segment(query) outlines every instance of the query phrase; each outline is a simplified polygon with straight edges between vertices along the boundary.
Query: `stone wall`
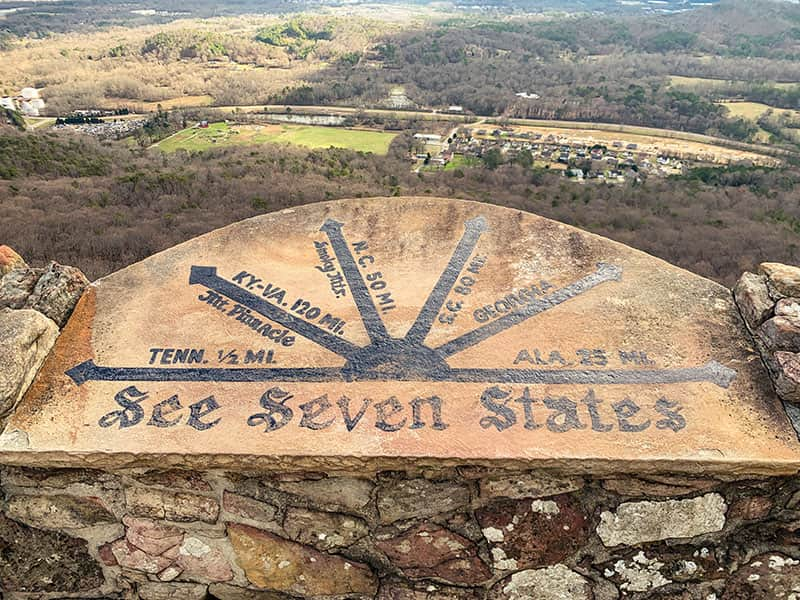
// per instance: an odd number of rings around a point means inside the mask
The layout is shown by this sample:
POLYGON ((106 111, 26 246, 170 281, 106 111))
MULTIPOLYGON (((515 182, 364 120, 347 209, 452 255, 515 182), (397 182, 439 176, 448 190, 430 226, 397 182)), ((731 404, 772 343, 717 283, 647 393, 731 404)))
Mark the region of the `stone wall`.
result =
POLYGON ((291 597, 410 599, 565 599, 658 598, 727 599, 790 598, 800 592, 800 552, 796 530, 800 523, 800 479, 788 478, 722 480, 671 475, 594 478, 554 472, 498 472, 479 467, 366 474, 193 472, 172 470, 131 470, 112 472, 83 469, 49 470, 7 467, 0 472, 4 501, 0 524, 0 580, 7 598, 93 597, 159 599, 164 598, 274 599, 291 597))
MULTIPOLYGON (((0 588, 3 598, 257 599, 324 598, 374 598, 383 600, 506 599, 676 599, 719 600, 800 598, 800 477, 752 477, 732 471, 726 478, 659 472, 636 476, 607 470, 603 476, 562 471, 507 471, 467 465, 437 469, 410 465, 406 470, 374 472, 271 472, 254 463, 252 472, 145 469, 41 469, 9 465, 0 468, 0 588)), ((53 263, 44 269, 31 269, 8 248, 0 249, 0 422, 14 408, 57 336, 86 282, 76 270, 53 263)), ((795 402, 800 379, 794 366, 800 347, 800 270, 767 264, 760 274, 746 274, 735 295, 784 400, 795 402)))

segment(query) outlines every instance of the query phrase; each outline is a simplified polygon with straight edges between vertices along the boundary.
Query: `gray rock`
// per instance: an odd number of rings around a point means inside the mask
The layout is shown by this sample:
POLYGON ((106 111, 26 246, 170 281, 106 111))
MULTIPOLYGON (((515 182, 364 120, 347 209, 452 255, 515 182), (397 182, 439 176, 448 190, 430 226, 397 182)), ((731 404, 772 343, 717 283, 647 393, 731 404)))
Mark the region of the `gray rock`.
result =
POLYGON ((272 591, 264 591, 248 589, 228 584, 215 583, 210 585, 208 591, 211 597, 218 600, 294 600, 292 596, 272 591))
POLYGON ((284 529, 293 540, 301 543, 311 545, 321 550, 328 550, 348 546, 367 535, 368 527, 363 520, 353 516, 295 508, 288 508, 283 525, 284 529))
POLYGON ((358 513, 363 513, 371 500, 371 495, 374 485, 369 480, 347 477, 332 477, 322 479, 293 482, 276 482, 271 484, 282 491, 307 498, 315 505, 326 510, 334 510, 341 509, 358 513))
POLYGON ((774 354, 771 363, 774 374, 773 382, 778 396, 787 402, 800 403, 800 354, 779 351, 774 354))
POLYGON ((0 308, 6 308, 19 309, 24 308, 38 281, 44 270, 26 267, 13 269, 0 279, 0 308))
POLYGON ((188 583, 146 583, 139 586, 137 590, 140 600, 202 600, 206 598, 207 590, 207 585, 188 583))
POLYGON ((778 301, 775 306, 775 316, 784 316, 796 319, 800 319, 800 298, 783 298, 778 301))
POLYGON ((583 479, 576 477, 554 475, 549 473, 527 472, 487 478, 480 481, 480 497, 487 498, 505 497, 514 499, 547 497, 581 489, 584 485, 583 479))
POLYGON ((32 382, 34 377, 53 345, 58 335, 58 328, 52 320, 33 310, 21 310, 1 309, 0 314, 0 420, 12 410, 32 382))
POLYGON ((490 591, 488 596, 489 600, 589 600, 593 597, 589 581, 563 564, 557 564, 546 568, 519 571, 497 583, 490 591))
POLYGON ((759 267, 759 271, 767 277, 767 286, 774 300, 786 297, 800 296, 800 268, 779 263, 762 263, 759 267))
POLYGON ((210 523, 216 522, 219 511, 219 505, 213 498, 186 492, 172 492, 164 490, 139 488, 128 488, 125 492, 125 499, 128 510, 132 515, 154 519, 164 519, 179 522, 199 521, 210 523))
POLYGON ((37 310, 55 321, 59 327, 63 327, 66 323, 76 304, 89 282, 80 270, 74 267, 64 266, 51 262, 42 274, 27 301, 25 306, 37 310))
POLYGON ((774 304, 769 294, 766 282, 766 277, 747 272, 740 278, 733 291, 735 300, 751 332, 759 327, 771 314, 774 304))
POLYGON ((467 504, 470 499, 469 489, 464 485, 451 482, 434 482, 423 479, 413 479, 387 482, 378 490, 377 503, 381 523, 391 523, 398 520, 419 517, 427 517, 453 511, 467 504))
POLYGON ((76 497, 64 495, 47 495, 39 496, 20 495, 10 497, 7 502, 5 511, 8 516, 16 520, 41 529, 67 529, 87 527, 103 523, 113 523, 117 521, 116 517, 104 506, 97 499, 76 497))
POLYGON ((722 530, 725 524, 726 505, 723 497, 716 493, 710 493, 695 498, 680 500, 630 502, 621 504, 615 512, 604 511, 601 515, 601 521, 597 528, 597 533, 606 547, 613 547, 622 544, 631 546, 646 542, 678 538, 689 538, 722 530))
POLYGON ((775 316, 762 324, 756 331, 758 338, 770 352, 780 351, 795 352, 800 352, 800 319, 797 319, 785 316, 775 316))

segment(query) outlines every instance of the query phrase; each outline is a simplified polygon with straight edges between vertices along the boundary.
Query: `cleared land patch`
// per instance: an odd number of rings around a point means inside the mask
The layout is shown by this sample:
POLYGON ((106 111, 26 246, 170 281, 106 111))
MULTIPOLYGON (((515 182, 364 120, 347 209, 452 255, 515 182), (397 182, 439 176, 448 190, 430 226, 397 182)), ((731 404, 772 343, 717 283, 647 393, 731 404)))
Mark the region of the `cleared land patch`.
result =
POLYGON ((396 134, 377 131, 316 126, 271 124, 263 125, 238 125, 220 122, 210 124, 207 128, 195 127, 187 128, 160 142, 155 146, 164 151, 170 152, 180 149, 192 151, 203 151, 211 148, 235 145, 256 145, 266 143, 282 143, 299 145, 312 148, 338 147, 385 155, 396 134))
MULTIPOLYGON (((685 87, 713 89, 719 89, 734 86, 751 85, 754 83, 742 80, 731 80, 696 77, 690 77, 671 75, 669 77, 670 81, 670 85, 677 87, 685 87)), ((800 82, 769 82, 763 82, 764 85, 780 89, 785 89, 800 85, 800 82)))

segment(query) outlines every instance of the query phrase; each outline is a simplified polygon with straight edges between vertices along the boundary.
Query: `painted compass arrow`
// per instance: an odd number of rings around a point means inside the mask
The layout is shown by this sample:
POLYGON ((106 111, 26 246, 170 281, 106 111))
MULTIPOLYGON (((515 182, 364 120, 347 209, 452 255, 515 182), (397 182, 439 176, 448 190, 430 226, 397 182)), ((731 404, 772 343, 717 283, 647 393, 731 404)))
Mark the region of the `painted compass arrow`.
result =
POLYGON ((487 226, 485 218, 479 217, 466 221, 464 232, 446 266, 406 335, 399 339, 390 335, 375 305, 345 238, 342 223, 328 218, 319 230, 326 234, 349 287, 370 341, 366 346, 355 345, 257 296, 218 275, 215 266, 192 266, 188 283, 210 289, 333 352, 346 360, 343 367, 305 368, 180 368, 99 366, 89 359, 65 372, 79 385, 91 380, 110 381, 307 382, 346 381, 415 381, 549 384, 664 384, 688 382, 708 382, 727 389, 735 376, 735 371, 713 361, 698 367, 667 369, 524 369, 452 368, 446 363, 449 357, 587 292, 605 283, 622 279, 622 268, 614 264, 598 263, 595 270, 574 282, 529 302, 522 307, 436 347, 426 346, 424 341, 441 309, 487 226))

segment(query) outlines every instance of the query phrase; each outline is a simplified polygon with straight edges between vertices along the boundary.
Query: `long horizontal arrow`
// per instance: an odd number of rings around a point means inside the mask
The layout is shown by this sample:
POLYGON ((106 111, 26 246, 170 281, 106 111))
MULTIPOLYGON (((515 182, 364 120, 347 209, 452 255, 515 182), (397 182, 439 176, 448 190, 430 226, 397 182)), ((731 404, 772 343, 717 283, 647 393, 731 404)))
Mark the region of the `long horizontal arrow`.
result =
POLYGON ((546 311, 605 282, 620 279, 622 272, 621 267, 605 263, 598 263, 596 271, 540 299, 532 301, 519 310, 512 312, 460 336, 436 348, 437 352, 444 358, 460 352, 508 329, 536 315, 546 311))
POLYGON ((192 266, 190 276, 189 283, 203 285, 256 312, 331 351, 347 359, 361 348, 308 322, 292 315, 286 311, 248 292, 242 288, 218 276, 216 267, 200 266, 192 266))
MULTIPOLYGON (((708 382, 723 388, 728 388, 737 373, 733 370, 713 361, 699 367, 668 369, 579 370, 553 369, 542 370, 532 369, 449 369, 433 372, 423 379, 419 375, 395 376, 389 379, 378 371, 359 374, 358 381, 420 381, 466 383, 549 384, 635 385, 640 384, 655 385, 694 382, 708 382)), ((330 382, 343 381, 342 369, 337 367, 313 368, 170 368, 148 367, 107 367, 95 365, 90 359, 65 372, 78 385, 91 381, 167 381, 244 382, 280 381, 301 382, 330 382)))

